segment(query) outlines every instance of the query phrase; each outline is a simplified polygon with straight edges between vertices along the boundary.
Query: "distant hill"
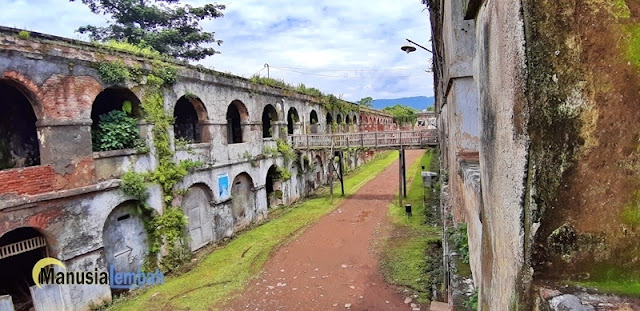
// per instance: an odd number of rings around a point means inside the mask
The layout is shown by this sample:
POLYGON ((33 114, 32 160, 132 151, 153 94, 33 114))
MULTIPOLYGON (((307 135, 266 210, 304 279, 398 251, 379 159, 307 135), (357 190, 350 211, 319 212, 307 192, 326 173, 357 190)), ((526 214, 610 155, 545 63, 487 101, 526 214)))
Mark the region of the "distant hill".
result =
POLYGON ((373 108, 377 109, 381 109, 385 107, 392 106, 396 104, 400 104, 411 107, 419 111, 421 111, 429 107, 434 105, 434 97, 418 96, 414 97, 409 97, 393 99, 377 99, 373 101, 373 108))

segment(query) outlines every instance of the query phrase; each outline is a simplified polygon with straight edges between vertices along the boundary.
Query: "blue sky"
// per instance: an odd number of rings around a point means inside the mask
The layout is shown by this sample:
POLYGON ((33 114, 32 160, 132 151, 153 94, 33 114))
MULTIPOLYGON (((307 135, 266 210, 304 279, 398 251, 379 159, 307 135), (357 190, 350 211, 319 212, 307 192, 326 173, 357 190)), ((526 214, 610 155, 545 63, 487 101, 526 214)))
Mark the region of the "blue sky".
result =
MULTIPOLYGON (((215 38, 225 42, 217 49, 222 53, 200 61, 203 65, 218 70, 248 77, 262 69, 258 74, 266 76, 265 62, 270 65, 270 77, 283 79, 292 84, 302 83, 318 88, 324 92, 342 96, 347 100, 356 101, 369 95, 375 99, 433 95, 433 76, 423 70, 430 68, 431 55, 420 49, 412 54, 405 54, 400 49, 408 38, 430 48, 430 29, 428 12, 419 0, 326 0, 322 1, 302 0, 233 0, 229 2, 218 2, 226 5, 225 17, 202 23, 204 30, 215 32, 215 38)), ((77 27, 89 24, 102 25, 108 21, 107 17, 92 14, 80 0, 73 2, 62 0, 0 0, 0 25, 14 27, 79 39, 88 39, 74 32, 77 27)), ((194 5, 202 4, 206 1, 182 1, 194 5)))

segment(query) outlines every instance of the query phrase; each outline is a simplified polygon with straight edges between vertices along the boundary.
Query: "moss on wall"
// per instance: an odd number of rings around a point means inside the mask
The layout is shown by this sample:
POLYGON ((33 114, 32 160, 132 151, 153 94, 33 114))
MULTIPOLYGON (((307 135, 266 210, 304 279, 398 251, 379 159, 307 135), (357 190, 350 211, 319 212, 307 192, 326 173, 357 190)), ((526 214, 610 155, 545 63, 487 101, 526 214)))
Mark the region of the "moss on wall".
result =
POLYGON ((525 1, 525 24, 527 43, 528 77, 527 90, 530 107, 529 132, 531 138, 529 176, 529 189, 530 199, 525 207, 530 221, 525 224, 534 236, 532 241, 531 264, 535 269, 536 280, 577 280, 595 286, 600 283, 606 291, 608 279, 600 277, 598 272, 601 266, 629 269, 640 269, 640 250, 636 241, 640 234, 635 230, 640 221, 640 152, 638 140, 640 136, 638 95, 640 87, 640 2, 619 0, 557 1, 525 1), (541 227, 533 229, 538 221, 541 227))

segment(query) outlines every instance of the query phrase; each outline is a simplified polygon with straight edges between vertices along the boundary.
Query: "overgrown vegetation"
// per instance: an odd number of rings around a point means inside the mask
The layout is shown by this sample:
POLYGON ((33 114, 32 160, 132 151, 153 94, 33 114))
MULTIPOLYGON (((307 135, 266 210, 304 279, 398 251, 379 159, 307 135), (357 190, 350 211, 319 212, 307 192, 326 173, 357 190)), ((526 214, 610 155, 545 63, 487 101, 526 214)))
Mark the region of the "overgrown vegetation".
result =
POLYGON ((315 88, 307 88, 303 83, 296 86, 288 83, 283 80, 264 77, 254 76, 250 80, 251 82, 281 89, 291 92, 296 92, 302 94, 311 96, 316 98, 324 108, 330 111, 337 111, 345 113, 355 111, 359 111, 359 107, 352 103, 343 100, 332 94, 326 94, 315 88))
POLYGON ((418 116, 416 112, 413 108, 400 104, 396 104, 396 105, 388 107, 383 108, 383 111, 392 115, 394 122, 400 125, 408 123, 413 125, 416 121, 418 116))
POLYGON ((104 151, 133 148, 140 144, 140 140, 137 124, 137 120, 121 110, 113 110, 105 114, 99 116, 100 120, 98 124, 98 128, 92 133, 93 140, 92 142, 94 151, 104 151))
POLYGON ((477 310, 478 308, 478 290, 476 287, 473 292, 463 304, 465 308, 466 308, 469 310, 477 310))
POLYGON ((468 264, 469 262, 469 250, 467 230, 467 224, 463 223, 456 226, 458 227, 453 227, 449 228, 448 234, 451 241, 452 245, 459 255, 460 259, 463 263, 468 264))
MULTIPOLYGON (((326 189, 317 192, 316 197, 296 205, 279 209, 278 217, 253 229, 240 234, 228 244, 203 258, 200 263, 191 270, 179 276, 166 276, 164 284, 134 293, 139 295, 137 299, 124 301, 110 308, 112 310, 165 310, 180 309, 205 310, 214 308, 222 303, 234 293, 239 293, 251 279, 258 276, 273 249, 295 237, 304 229, 337 207, 343 199, 339 199, 331 204, 326 189)), ((345 191, 349 196, 397 159, 397 153, 387 153, 353 172, 352 178, 345 179, 345 191)))
POLYGON ((442 276, 442 268, 441 229, 429 225, 426 215, 430 215, 425 206, 429 207, 439 200, 439 195, 427 188, 425 193, 422 182, 420 166, 428 167, 437 166, 437 154, 430 149, 419 160, 414 162, 407 171, 408 183, 407 197, 404 203, 411 204, 414 216, 408 217, 405 213, 404 207, 398 207, 397 201, 390 205, 389 214, 393 221, 393 229, 390 237, 384 244, 381 256, 381 268, 383 274, 388 282, 413 290, 417 294, 419 303, 428 303, 431 298, 434 289, 439 289, 442 276))
MULTIPOLYGON (((146 75, 146 91, 141 105, 148 122, 154 124, 152 136, 158 162, 157 169, 151 172, 137 173, 132 171, 126 172, 122 178, 122 188, 123 192, 136 198, 139 204, 135 208, 135 213, 142 216, 145 226, 149 246, 145 269, 151 270, 158 266, 165 271, 170 271, 189 259, 191 254, 183 231, 188 222, 180 207, 170 206, 177 192, 174 187, 191 170, 204 164, 196 161, 186 160, 176 163, 172 161, 174 155, 169 143, 169 130, 174 118, 164 110, 163 87, 173 84, 176 80, 177 73, 176 68, 160 61, 154 61, 152 70, 146 75), (148 183, 160 184, 163 191, 163 200, 166 206, 160 215, 145 202, 149 196, 147 188, 148 183), (158 254, 164 245, 169 250, 160 263, 157 262, 158 254)), ((128 117, 125 111, 131 111, 130 105, 124 104, 123 111, 113 110, 101 119, 99 126, 102 131, 98 136, 98 148, 118 148, 135 147, 138 133, 134 118, 128 117)), ((133 79, 141 79, 143 74, 140 67, 128 67, 119 61, 100 63, 97 69, 104 82, 120 84, 133 79)))
POLYGON ((28 40, 31 36, 30 32, 25 30, 23 30, 18 33, 18 37, 23 40, 28 40))

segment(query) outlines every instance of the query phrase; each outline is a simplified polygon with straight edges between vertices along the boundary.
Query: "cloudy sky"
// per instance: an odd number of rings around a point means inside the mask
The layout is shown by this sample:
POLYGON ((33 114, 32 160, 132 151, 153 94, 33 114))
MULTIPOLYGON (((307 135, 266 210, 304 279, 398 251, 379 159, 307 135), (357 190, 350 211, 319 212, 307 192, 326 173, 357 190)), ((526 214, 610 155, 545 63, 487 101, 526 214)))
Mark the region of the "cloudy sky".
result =
MULTIPOLYGON (((270 76, 295 84, 301 83, 318 88, 324 92, 342 96, 347 100, 356 101, 369 95, 375 99, 433 95, 433 77, 424 70, 430 68, 430 54, 420 49, 412 54, 405 54, 400 49, 406 37, 429 48, 431 44, 428 12, 419 0, 233 0, 218 2, 227 6, 223 18, 205 22, 201 25, 207 31, 214 31, 216 38, 225 42, 217 49, 222 53, 200 61, 204 66, 250 78, 255 73, 266 76, 265 62, 270 65, 270 76)), ((74 32, 77 27, 89 24, 104 25, 108 21, 107 17, 92 14, 80 1, 70 2, 63 0, 0 0, 0 25, 14 27, 79 39, 88 39, 74 32)), ((204 1, 182 1, 196 5, 204 1)))

